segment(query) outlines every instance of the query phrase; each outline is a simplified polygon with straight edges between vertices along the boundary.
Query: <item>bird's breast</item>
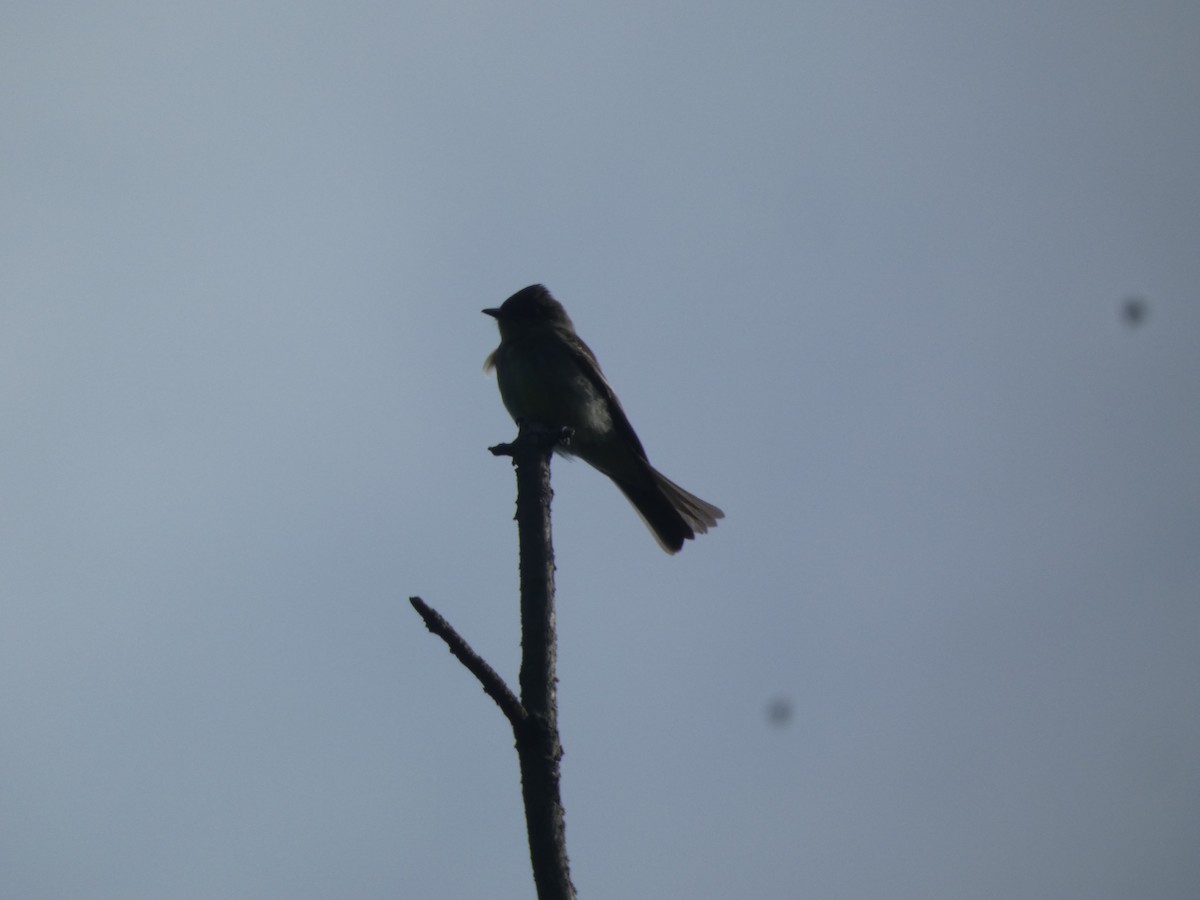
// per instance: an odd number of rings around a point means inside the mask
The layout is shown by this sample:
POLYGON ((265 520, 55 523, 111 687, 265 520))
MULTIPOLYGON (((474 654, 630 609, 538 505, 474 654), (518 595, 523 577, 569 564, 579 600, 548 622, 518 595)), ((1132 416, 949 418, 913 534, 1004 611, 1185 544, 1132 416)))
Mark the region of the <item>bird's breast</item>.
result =
POLYGON ((504 404, 514 419, 537 422, 552 427, 572 427, 582 441, 612 431, 613 424, 607 398, 581 370, 575 358, 555 345, 530 342, 515 342, 498 353, 496 359, 498 383, 504 404))

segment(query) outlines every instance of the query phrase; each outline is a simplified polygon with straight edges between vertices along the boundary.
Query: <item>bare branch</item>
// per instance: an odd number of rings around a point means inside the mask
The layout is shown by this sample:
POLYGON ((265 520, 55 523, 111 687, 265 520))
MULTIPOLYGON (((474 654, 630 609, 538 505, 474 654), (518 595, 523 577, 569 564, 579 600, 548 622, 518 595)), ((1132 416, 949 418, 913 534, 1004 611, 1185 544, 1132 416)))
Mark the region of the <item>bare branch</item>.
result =
POLYGON ((557 725, 557 655, 554 572, 550 509, 551 505, 550 458, 556 443, 570 436, 567 428, 557 432, 523 424, 512 447, 517 483, 517 512, 522 649, 522 662, 519 677, 522 705, 529 717, 524 728, 515 728, 532 867, 539 900, 574 900, 576 893, 571 881, 565 835, 565 820, 560 790, 560 761, 563 753, 557 725))
POLYGON ((522 658, 519 680, 521 696, 519 701, 495 671, 471 649, 443 617, 416 596, 409 599, 429 630, 443 639, 454 656, 474 674, 511 723, 516 741, 533 875, 539 900, 575 900, 576 894, 570 878, 565 836, 565 820, 560 791, 560 763, 563 753, 557 726, 556 624, 554 606, 554 566, 550 513, 550 458, 556 446, 571 439, 571 428, 555 429, 521 423, 516 441, 488 448, 496 456, 511 456, 516 473, 522 658))

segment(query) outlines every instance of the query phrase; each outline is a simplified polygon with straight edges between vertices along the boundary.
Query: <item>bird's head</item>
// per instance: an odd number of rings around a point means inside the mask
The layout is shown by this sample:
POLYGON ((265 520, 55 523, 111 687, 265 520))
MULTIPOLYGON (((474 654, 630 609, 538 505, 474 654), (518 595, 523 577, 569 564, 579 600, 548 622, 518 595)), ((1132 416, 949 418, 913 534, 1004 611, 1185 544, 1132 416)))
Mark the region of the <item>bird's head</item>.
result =
POLYGON ((499 308, 489 308, 481 311, 497 320, 502 340, 512 339, 545 328, 566 328, 573 331, 573 326, 564 308, 543 285, 533 284, 511 295, 499 308))

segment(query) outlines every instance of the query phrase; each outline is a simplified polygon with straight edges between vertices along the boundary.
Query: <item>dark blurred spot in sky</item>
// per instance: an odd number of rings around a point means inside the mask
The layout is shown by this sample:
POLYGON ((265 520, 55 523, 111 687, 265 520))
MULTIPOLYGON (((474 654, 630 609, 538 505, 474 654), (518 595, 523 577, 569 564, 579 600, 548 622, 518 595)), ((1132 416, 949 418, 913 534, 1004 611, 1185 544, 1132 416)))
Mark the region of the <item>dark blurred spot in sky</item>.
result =
POLYGON ((1132 296, 1125 299, 1122 304, 1121 311, 1122 321, 1130 328, 1136 328, 1143 324, 1148 314, 1148 305, 1144 297, 1132 296))

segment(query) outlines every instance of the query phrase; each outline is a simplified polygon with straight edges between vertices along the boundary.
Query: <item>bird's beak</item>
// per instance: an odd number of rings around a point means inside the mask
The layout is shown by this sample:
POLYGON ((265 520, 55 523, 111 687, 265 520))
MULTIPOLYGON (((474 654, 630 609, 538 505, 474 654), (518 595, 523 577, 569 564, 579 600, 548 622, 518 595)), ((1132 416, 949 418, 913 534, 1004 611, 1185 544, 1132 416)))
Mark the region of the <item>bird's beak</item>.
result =
POLYGON ((482 313, 490 316, 499 320, 500 316, 500 310, 497 308, 488 308, 482 310, 482 313))

